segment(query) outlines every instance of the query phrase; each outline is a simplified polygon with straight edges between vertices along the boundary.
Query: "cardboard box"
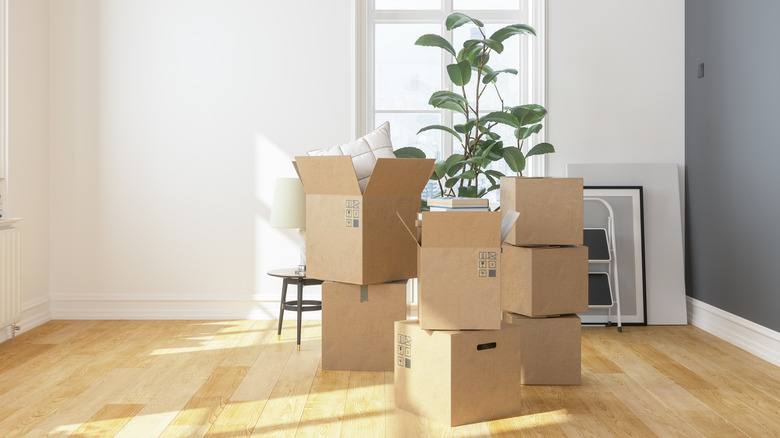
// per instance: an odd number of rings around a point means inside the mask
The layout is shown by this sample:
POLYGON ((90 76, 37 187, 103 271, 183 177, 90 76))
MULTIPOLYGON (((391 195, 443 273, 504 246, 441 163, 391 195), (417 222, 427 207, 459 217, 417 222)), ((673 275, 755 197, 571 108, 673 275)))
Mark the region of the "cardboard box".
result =
POLYGON ((385 371, 393 371, 394 357, 394 323, 406 319, 406 280, 376 285, 360 285, 326 282, 322 286, 322 370, 385 371))
POLYGON ((559 317, 550 317, 532 318, 520 315, 504 312, 504 321, 519 328, 520 344, 520 354, 518 371, 520 376, 520 382, 525 385, 581 385, 581 321, 578 315, 567 315, 559 317))
POLYGON ((434 169, 434 160, 410 159, 378 159, 365 191, 361 193, 350 156, 298 156, 296 160, 296 167, 306 193, 306 254, 307 276, 316 279, 363 285, 383 283, 417 277, 416 251, 396 213, 401 215, 407 223, 412 223, 420 209, 421 193, 434 169))
POLYGON ((583 178, 541 178, 519 177, 501 177, 500 200, 502 213, 513 210, 520 214, 517 224, 505 241, 513 245, 583 245, 583 178))
POLYGON ((520 350, 518 328, 508 324, 499 330, 473 331, 424 331, 416 321, 404 321, 395 323, 396 343, 396 362, 394 375, 395 401, 396 407, 450 426, 454 426, 491 420, 520 414, 522 409, 521 390, 517 368, 520 350))
POLYGON ((501 309, 523 315, 534 317, 588 312, 588 249, 584 246, 558 247, 521 247, 505 244, 502 246, 501 263, 502 272, 500 301, 501 309))
MULTIPOLYGON (((419 264, 418 287, 418 316, 422 330, 462 330, 497 329, 501 328, 500 287, 501 212, 422 212, 422 239, 418 244, 419 264)), ((415 236, 410 227, 410 235, 415 236)))

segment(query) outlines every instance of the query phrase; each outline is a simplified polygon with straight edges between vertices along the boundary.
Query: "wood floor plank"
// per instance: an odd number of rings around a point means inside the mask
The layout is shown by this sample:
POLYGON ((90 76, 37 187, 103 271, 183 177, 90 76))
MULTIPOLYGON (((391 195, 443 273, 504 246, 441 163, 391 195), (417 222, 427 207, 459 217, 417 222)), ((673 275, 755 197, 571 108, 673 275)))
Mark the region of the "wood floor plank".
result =
MULTIPOLYGON (((305 327, 300 351, 296 351, 291 354, 275 385, 256 425, 251 436, 256 437, 294 437, 309 393, 321 359, 321 344, 319 338, 320 326, 318 320, 315 327, 311 321, 305 327)), ((294 345, 295 341, 282 341, 294 345)))
POLYGON ((394 380, 394 372, 385 372, 385 398, 386 402, 385 423, 385 436, 390 437, 414 437, 427 438, 431 436, 429 420, 395 407, 394 380))
POLYGON ((372 372, 350 372, 344 415, 341 430, 341 437, 362 437, 370 435, 372 431, 385 430, 385 420, 384 416, 386 399, 385 394, 385 372, 372 372))
POLYGON ((74 431, 71 436, 76 437, 112 437, 134 416, 144 407, 140 404, 110 404, 105 406, 74 431))
POLYGON ((310 436, 325 437, 341 437, 341 424, 344 416, 350 375, 350 371, 323 371, 320 364, 316 372, 313 383, 302 414, 295 437, 306 437, 310 436))

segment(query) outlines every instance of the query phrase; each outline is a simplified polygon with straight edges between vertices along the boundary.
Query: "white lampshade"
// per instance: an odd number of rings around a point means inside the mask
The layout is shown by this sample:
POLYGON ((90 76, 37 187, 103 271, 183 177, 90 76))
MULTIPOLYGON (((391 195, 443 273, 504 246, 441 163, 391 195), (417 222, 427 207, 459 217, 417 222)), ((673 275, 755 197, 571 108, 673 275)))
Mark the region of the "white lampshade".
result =
POLYGON ((305 193, 301 181, 297 178, 278 178, 276 182, 270 220, 270 225, 275 228, 305 228, 305 193))

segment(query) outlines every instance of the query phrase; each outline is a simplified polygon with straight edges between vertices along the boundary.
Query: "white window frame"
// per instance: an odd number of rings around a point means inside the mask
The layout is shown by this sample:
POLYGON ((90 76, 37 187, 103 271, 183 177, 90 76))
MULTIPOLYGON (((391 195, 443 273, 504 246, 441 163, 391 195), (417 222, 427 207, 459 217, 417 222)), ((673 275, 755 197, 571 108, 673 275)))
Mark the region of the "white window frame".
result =
MULTIPOLYGON (((446 31, 444 24, 446 18, 452 11, 453 0, 442 0, 442 8, 438 10, 425 10, 405 11, 385 10, 379 11, 373 10, 373 1, 357 0, 353 3, 354 24, 353 37, 355 42, 353 56, 355 68, 353 81, 355 86, 353 129, 356 138, 376 128, 372 125, 376 111, 374 105, 374 41, 373 24, 386 22, 409 23, 419 22, 440 24, 442 36, 449 39, 452 32, 446 31)), ((527 10, 527 16, 521 10, 514 16, 507 16, 506 11, 483 10, 458 10, 487 23, 504 22, 508 20, 530 24, 535 28, 538 36, 531 38, 521 38, 521 44, 528 54, 533 44, 536 50, 523 77, 528 81, 520 87, 521 91, 520 102, 540 104, 546 107, 547 96, 546 81, 546 27, 546 0, 519 0, 527 10)), ((547 176, 547 158, 543 155, 529 158, 524 174, 528 176, 547 176)), ((452 127, 452 112, 433 108, 422 110, 392 110, 393 113, 421 113, 442 114, 442 124, 452 127)), ((452 137, 444 135, 442 139, 441 151, 444 158, 452 153, 452 137)), ((546 141, 547 122, 545 128, 532 139, 537 143, 546 141)), ((442 67, 452 61, 446 52, 441 51, 442 67)), ((445 70, 441 68, 442 84, 450 83, 445 70)))

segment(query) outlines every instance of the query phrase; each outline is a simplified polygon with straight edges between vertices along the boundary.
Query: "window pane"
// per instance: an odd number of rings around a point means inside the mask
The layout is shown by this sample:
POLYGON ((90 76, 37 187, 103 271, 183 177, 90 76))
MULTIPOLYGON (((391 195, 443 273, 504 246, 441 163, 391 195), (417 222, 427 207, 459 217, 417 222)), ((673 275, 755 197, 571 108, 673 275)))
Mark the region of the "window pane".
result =
POLYGON ((441 8, 441 0, 375 0, 375 10, 399 10, 403 9, 408 10, 436 10, 441 8))
POLYGON ((440 48, 415 46, 414 43, 421 35, 431 33, 438 34, 441 27, 437 24, 376 24, 375 31, 375 105, 376 110, 401 109, 418 109, 427 108, 430 95, 441 88, 441 65, 440 48))
MULTIPOLYGON (((520 65, 520 38, 534 38, 533 36, 521 35, 510 37, 503 42, 504 48, 501 54, 492 52, 488 64, 493 70, 501 70, 511 68, 518 71, 518 76, 510 73, 499 74, 496 85, 489 85, 480 99, 480 110, 497 110, 501 108, 501 101, 496 91, 497 87, 505 106, 515 106, 520 104, 520 76, 527 65, 520 65)), ((472 25, 465 25, 454 30, 454 45, 458 51, 467 39, 483 39, 477 27, 472 25)), ((511 23, 503 24, 487 24, 482 30, 488 38, 497 30, 511 23)), ((476 84, 476 75, 474 75, 471 82, 467 85, 467 92, 469 96, 473 96, 473 88, 476 84)), ((527 55, 523 62, 529 62, 527 55)))
POLYGON ((519 0, 453 0, 453 9, 458 10, 486 10, 515 9, 519 9, 520 5, 519 0))

